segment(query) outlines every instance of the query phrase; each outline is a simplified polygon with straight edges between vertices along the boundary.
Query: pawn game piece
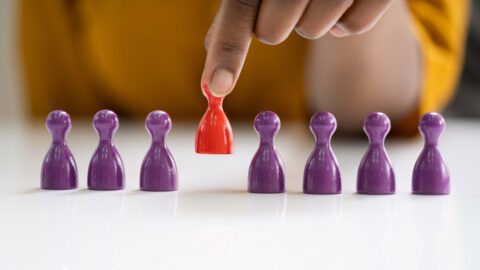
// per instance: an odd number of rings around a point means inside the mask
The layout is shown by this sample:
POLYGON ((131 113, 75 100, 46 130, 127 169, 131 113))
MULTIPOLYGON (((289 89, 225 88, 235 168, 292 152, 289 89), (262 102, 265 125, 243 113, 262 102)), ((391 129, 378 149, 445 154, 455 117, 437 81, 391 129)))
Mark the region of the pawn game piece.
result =
POLYGON ((77 186, 77 168, 75 160, 65 140, 67 134, 71 128, 71 121, 70 116, 66 112, 59 110, 55 110, 49 114, 46 120, 46 126, 50 133, 52 138, 52 142, 50 148, 45 157, 43 162, 41 174, 41 189, 58 190, 75 189, 77 186))
POLYGON ((445 126, 444 118, 438 113, 431 112, 424 114, 419 123, 419 129, 424 138, 425 142, 424 147, 417 160, 413 171, 412 184, 412 191, 414 194, 433 195, 442 195, 449 194, 450 190, 450 179, 448 169, 444 160, 438 148, 438 144, 439 138, 445 126))
POLYGON ((254 126, 255 129, 260 138, 260 145, 252 160, 249 170, 248 187, 248 191, 252 193, 282 193, 285 191, 284 168, 283 162, 276 150, 274 144, 274 138, 280 128, 280 119, 274 112, 266 111, 258 114, 255 119, 254 126))
POLYGON ((341 177, 337 161, 330 144, 331 138, 336 129, 337 123, 333 114, 326 112, 320 112, 312 116, 310 123, 310 130, 314 135, 316 140, 315 147, 310 156, 305 166, 303 188, 304 193, 311 194, 337 194, 341 192, 341 177))
POLYGON ((196 143, 196 152, 202 154, 229 154, 233 153, 233 135, 231 126, 222 107, 224 97, 216 97, 212 95, 205 82, 203 85, 202 91, 208 101, 208 106, 207 110, 202 118, 197 131, 195 145, 196 143))
POLYGON ((107 110, 101 110, 95 114, 93 121, 93 125, 99 136, 99 144, 91 159, 88 170, 88 188, 92 190, 118 190, 124 188, 124 168, 123 163, 118 151, 114 145, 113 141, 113 137, 119 126, 119 121, 117 116, 113 111, 107 110))
POLYGON ((358 170, 357 185, 357 193, 374 195, 391 194, 395 193, 395 175, 389 158, 384 145, 385 138, 390 129, 390 121, 386 114, 379 112, 374 112, 367 117, 364 124, 364 130, 369 139, 369 147, 361 162, 358 170))
POLYGON ((147 117, 145 122, 145 126, 152 139, 152 143, 142 163, 140 177, 140 189, 146 191, 173 191, 177 190, 177 168, 172 155, 165 142, 165 138, 171 128, 171 120, 168 114, 165 112, 157 110, 150 113, 147 117))

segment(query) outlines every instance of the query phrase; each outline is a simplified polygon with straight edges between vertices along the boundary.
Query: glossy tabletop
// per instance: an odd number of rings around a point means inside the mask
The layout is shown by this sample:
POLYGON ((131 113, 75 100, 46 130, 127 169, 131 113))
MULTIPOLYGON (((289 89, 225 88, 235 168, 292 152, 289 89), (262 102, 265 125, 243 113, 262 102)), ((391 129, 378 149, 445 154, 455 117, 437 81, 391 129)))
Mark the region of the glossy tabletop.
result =
POLYGON ((449 196, 423 196, 411 194, 411 180, 414 163, 423 146, 422 137, 405 140, 387 138, 386 146, 396 174, 396 195, 376 196, 354 194, 358 165, 367 148, 367 137, 356 140, 341 140, 333 136, 333 149, 339 161, 342 179, 342 195, 306 195, 301 193, 304 167, 314 141, 306 123, 283 123, 276 140, 276 146, 285 163, 285 194, 250 194, 246 192, 249 164, 260 142, 251 124, 232 123, 236 152, 232 155, 201 155, 194 153, 196 123, 174 123, 166 141, 178 166, 178 192, 139 192, 140 167, 150 144, 150 138, 141 121, 127 123, 121 119, 115 142, 125 164, 126 189, 118 191, 87 191, 87 170, 90 159, 98 143, 97 136, 90 123, 74 121, 67 141, 76 159, 79 174, 78 189, 66 191, 45 191, 40 189, 40 172, 43 158, 50 145, 50 137, 43 124, 31 125, 0 121, 0 269, 100 269, 356 269, 480 269, 480 122, 446 119, 447 127, 440 140, 440 148, 450 168, 452 190, 449 196))

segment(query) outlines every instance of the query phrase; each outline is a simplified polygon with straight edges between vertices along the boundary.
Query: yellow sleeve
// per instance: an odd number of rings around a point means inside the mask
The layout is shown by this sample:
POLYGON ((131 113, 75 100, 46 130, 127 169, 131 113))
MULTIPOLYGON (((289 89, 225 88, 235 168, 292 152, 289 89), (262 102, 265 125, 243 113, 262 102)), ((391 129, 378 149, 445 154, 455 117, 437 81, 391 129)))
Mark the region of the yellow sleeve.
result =
POLYGON ((415 32, 423 59, 422 79, 419 109, 419 113, 423 114, 430 111, 441 111, 448 103, 453 96, 456 85, 462 66, 466 31, 467 27, 469 2, 466 0, 458 0, 454 1, 446 0, 409 0, 408 2, 412 15, 415 32))

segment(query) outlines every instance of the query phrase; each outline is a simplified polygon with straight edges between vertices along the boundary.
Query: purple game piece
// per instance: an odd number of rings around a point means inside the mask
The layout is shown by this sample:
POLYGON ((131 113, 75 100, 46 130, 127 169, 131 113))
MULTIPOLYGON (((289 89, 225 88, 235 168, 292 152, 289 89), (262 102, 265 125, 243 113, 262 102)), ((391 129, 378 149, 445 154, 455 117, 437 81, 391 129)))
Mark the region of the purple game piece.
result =
POLYGON ((252 193, 281 193, 285 191, 284 182, 285 182, 283 161, 277 152, 274 146, 274 138, 280 128, 280 119, 274 112, 266 111, 258 114, 255 119, 254 126, 257 133, 260 137, 260 145, 252 160, 249 170, 248 185, 248 191, 252 193))
POLYGON ((440 195, 449 194, 450 190, 450 179, 448 170, 445 162, 438 148, 438 144, 439 138, 445 126, 445 122, 443 118, 440 114, 432 112, 433 113, 426 113, 421 119, 419 125, 419 129, 425 140, 425 145, 417 160, 413 171, 412 184, 412 190, 414 194, 435 195, 440 195))
POLYGON ((88 188, 92 190, 118 190, 124 188, 124 168, 122 160, 118 151, 114 145, 113 141, 113 137, 119 126, 119 121, 117 116, 113 111, 107 110, 101 110, 94 115, 93 125, 99 136, 99 144, 91 159, 88 170, 88 188))
POLYGON ((395 175, 389 158, 384 145, 385 138, 390 129, 390 121, 386 114, 379 112, 374 112, 367 117, 364 124, 364 130, 368 137, 370 145, 359 166, 357 182, 357 192, 361 194, 369 194, 374 195, 391 194, 395 193, 395 175))
POLYGON ((177 168, 172 155, 165 142, 165 138, 171 128, 171 119, 167 113, 159 110, 150 113, 147 117, 145 122, 145 126, 152 138, 152 143, 143 161, 140 174, 140 189, 146 191, 173 191, 177 190, 177 168))
POLYGON ((332 136, 336 129, 337 124, 334 115, 328 112, 319 112, 312 116, 310 123, 310 131, 314 134, 316 141, 315 147, 308 160, 305 166, 303 188, 304 193, 313 194, 336 194, 341 192, 341 176, 336 158, 331 148, 330 141, 332 136))
POLYGON ((51 146, 44 159, 41 174, 41 189, 60 190, 73 189, 77 187, 77 169, 75 160, 66 142, 65 138, 71 127, 71 121, 70 117, 66 112, 59 110, 54 110, 48 116, 46 122, 46 126, 52 137, 52 141, 51 146))

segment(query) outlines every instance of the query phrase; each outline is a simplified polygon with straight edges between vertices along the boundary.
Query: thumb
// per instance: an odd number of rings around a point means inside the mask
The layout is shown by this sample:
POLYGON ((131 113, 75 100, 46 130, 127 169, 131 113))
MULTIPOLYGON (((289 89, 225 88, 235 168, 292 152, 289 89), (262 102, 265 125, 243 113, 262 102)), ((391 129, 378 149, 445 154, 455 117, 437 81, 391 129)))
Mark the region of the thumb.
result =
POLYGON ((224 0, 212 26, 207 35, 207 56, 202 78, 202 83, 205 82, 213 95, 221 97, 226 95, 231 92, 238 78, 244 63, 251 41, 254 27, 260 3, 260 0, 224 0))

